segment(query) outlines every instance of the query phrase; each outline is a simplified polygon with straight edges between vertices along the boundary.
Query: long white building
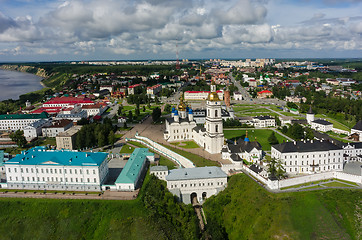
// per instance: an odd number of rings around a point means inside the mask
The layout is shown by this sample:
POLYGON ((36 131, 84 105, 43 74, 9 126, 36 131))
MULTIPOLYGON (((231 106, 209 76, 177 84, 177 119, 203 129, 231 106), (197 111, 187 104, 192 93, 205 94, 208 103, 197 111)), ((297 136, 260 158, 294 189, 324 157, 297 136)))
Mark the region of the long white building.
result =
POLYGON ((40 113, 42 114, 8 114, 0 115, 0 130, 10 130, 14 131, 18 130, 22 130, 27 126, 41 119, 49 119, 49 115, 45 112, 40 113))
POLYGON ((6 183, 5 187, 9 189, 57 190, 64 191, 100 191, 102 183, 104 182, 108 174, 107 153, 99 153, 58 150, 47 150, 43 147, 35 147, 20 154, 4 163, 6 175, 6 183))
POLYGON ((286 142, 272 146, 271 151, 271 157, 277 159, 281 161, 285 169, 288 174, 308 174, 324 172, 331 171, 342 171, 344 162, 347 161, 344 157, 344 149, 328 141, 315 141, 311 141, 303 142, 302 141, 290 142, 286 142))

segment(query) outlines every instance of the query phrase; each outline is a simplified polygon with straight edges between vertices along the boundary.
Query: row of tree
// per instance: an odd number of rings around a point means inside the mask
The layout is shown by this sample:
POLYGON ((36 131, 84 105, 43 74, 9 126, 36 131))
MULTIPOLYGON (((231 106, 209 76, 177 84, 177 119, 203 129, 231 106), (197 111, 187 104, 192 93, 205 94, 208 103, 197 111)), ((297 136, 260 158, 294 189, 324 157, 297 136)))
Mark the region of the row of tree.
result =
POLYGON ((103 124, 99 123, 94 123, 83 125, 82 127, 77 134, 76 139, 76 148, 79 149, 89 148, 96 147, 101 147, 107 145, 112 145, 116 142, 115 129, 112 124, 112 120, 108 118, 105 118, 103 124))
POLYGON ((303 127, 299 124, 295 123, 289 126, 283 126, 281 130, 282 132, 283 133, 296 140, 300 140, 302 139, 309 140, 313 140, 314 138, 314 134, 313 130, 307 127, 303 127))

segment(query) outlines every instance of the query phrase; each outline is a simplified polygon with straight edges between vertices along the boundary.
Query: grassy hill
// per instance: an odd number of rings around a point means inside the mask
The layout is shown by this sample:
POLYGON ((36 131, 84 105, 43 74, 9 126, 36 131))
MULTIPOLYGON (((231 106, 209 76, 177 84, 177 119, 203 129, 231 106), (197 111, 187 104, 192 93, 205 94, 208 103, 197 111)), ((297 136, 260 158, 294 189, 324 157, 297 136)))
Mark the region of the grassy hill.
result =
POLYGON ((138 199, 130 201, 82 200, 33 199, 12 199, 0 198, 0 233, 1 239, 122 239, 195 239, 199 238, 199 230, 196 217, 191 206, 187 206, 176 202, 172 194, 168 192, 163 182, 154 178, 148 176, 145 182, 145 186, 138 199))
POLYGON ((301 239, 361 239, 362 235, 362 191, 356 190, 327 190, 304 192, 274 194, 268 192, 248 177, 243 174, 239 174, 231 177, 228 183, 228 188, 216 196, 207 200, 204 205, 205 214, 208 222, 207 231, 214 239, 301 239))

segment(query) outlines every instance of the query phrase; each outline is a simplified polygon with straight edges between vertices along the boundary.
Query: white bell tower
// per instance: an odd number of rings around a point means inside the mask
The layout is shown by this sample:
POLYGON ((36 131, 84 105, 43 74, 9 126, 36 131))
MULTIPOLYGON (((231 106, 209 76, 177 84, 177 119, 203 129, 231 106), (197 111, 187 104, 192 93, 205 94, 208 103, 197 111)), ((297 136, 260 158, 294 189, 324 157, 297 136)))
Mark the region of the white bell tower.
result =
POLYGON ((221 109, 222 101, 220 100, 216 91, 216 87, 212 81, 211 90, 206 103, 206 121, 205 126, 206 130, 205 143, 205 147, 204 145, 206 151, 213 154, 217 153, 221 153, 222 146, 224 141, 223 126, 222 118, 221 113, 221 109))

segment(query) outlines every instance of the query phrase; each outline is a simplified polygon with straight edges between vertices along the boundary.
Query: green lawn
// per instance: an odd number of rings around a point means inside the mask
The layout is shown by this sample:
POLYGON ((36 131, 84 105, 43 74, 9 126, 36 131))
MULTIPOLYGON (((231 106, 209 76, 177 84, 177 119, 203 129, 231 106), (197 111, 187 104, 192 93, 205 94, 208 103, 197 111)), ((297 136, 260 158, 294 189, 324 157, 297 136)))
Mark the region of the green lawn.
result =
POLYGON ((303 188, 303 190, 308 190, 306 189, 310 190, 317 189, 321 189, 324 187, 320 186, 316 185, 318 186, 314 186, 303 188))
POLYGON ((362 232, 360 219, 362 206, 362 190, 355 190, 325 189, 321 190, 274 194, 267 191, 244 174, 237 174, 230 177, 227 189, 218 194, 217 196, 209 198, 203 205, 209 228, 206 230, 216 239, 293 239, 297 240, 314 239, 358 239, 362 232))
POLYGON ((352 182, 338 179, 339 182, 343 182, 351 185, 358 186, 360 186, 356 183, 352 182))
POLYGON ((217 162, 206 159, 200 156, 183 150, 168 146, 166 145, 162 145, 169 149, 187 158, 193 162, 197 167, 212 166, 219 166, 219 163, 217 162))
POLYGON ((125 144, 126 145, 123 145, 121 150, 120 153, 132 153, 133 152, 135 148, 129 145, 125 144))
POLYGON ((323 184, 324 186, 329 187, 353 187, 350 185, 346 184, 335 181, 333 182, 323 184))
POLYGON ((179 147, 186 148, 199 148, 200 146, 196 143, 193 141, 185 141, 187 142, 182 142, 178 144, 179 147))
MULTIPOLYGON (((271 150, 271 146, 268 141, 268 137, 270 136, 273 131, 269 129, 249 129, 248 132, 248 137, 251 141, 255 141, 255 137, 256 137, 258 142, 262 145, 262 149, 265 151, 271 150)), ((245 138, 246 130, 224 130, 224 135, 226 139, 231 139, 240 138, 244 139, 245 138)), ((275 133, 276 136, 280 144, 281 143, 287 140, 287 139, 277 133, 275 133)))

